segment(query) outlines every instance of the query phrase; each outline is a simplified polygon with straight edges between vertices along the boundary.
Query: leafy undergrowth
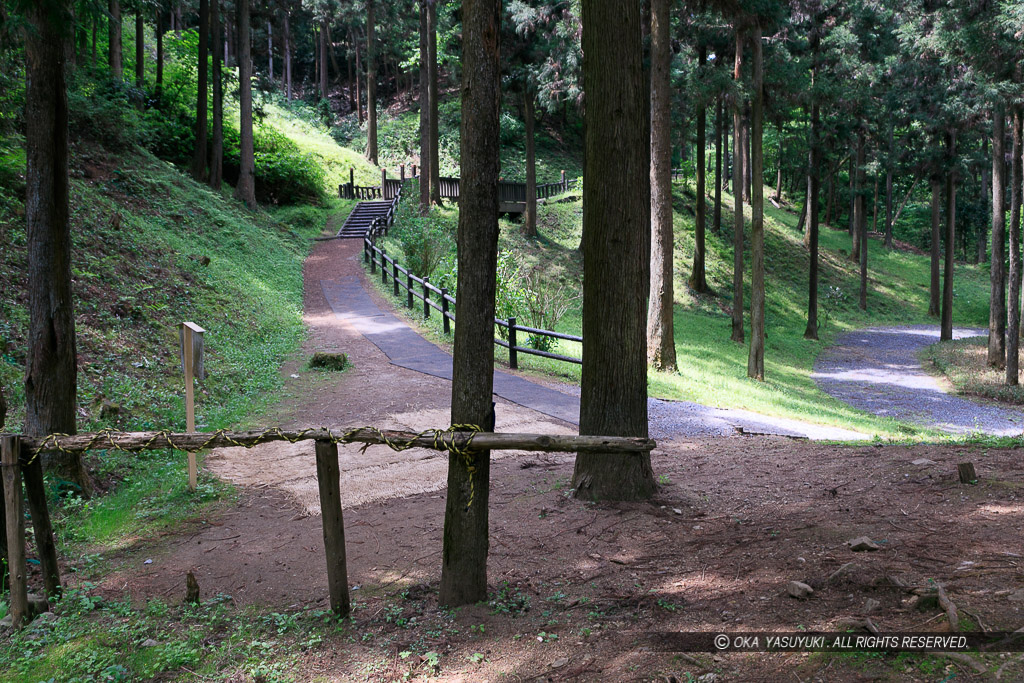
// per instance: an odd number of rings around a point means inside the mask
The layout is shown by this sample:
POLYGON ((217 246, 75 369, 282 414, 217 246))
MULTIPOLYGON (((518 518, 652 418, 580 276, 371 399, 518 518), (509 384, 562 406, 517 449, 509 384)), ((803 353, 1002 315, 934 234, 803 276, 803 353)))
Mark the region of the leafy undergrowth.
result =
MULTIPOLYGON (((922 360, 929 363, 947 378, 958 393, 977 396, 1002 402, 1019 405, 1024 404, 1024 386, 1007 386, 1005 382, 1005 370, 992 368, 987 362, 987 337, 972 337, 969 338, 938 343, 927 348, 921 353, 922 360)), ((1024 353, 1020 353, 1019 367, 1024 366, 1024 353)))

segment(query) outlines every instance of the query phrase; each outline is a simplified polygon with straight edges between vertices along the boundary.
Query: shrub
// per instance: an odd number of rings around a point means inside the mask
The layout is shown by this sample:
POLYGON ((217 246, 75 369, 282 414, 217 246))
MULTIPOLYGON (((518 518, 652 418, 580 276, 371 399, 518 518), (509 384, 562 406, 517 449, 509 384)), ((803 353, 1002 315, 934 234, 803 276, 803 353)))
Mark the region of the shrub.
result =
MULTIPOLYGON (((529 326, 553 331, 575 302, 582 298, 582 293, 578 285, 562 280, 556 283, 544 279, 539 269, 532 269, 524 279, 526 320, 529 326)), ((550 337, 531 334, 528 339, 528 345, 537 350, 552 351, 557 341, 550 337)))
MULTIPOLYGON (((520 311, 524 310, 527 294, 523 281, 520 266, 513 252, 509 251, 501 251, 498 255, 496 278, 496 309, 495 313, 498 318, 506 319, 513 316, 518 316, 520 311)), ((498 325, 497 330, 502 339, 507 338, 507 329, 498 325)))
POLYGON ((259 127, 254 132, 254 140, 256 173, 255 182, 257 199, 263 203, 290 204, 306 201, 318 202, 322 200, 325 177, 322 168, 312 156, 301 152, 296 144, 271 127, 259 127))
POLYGON ((425 217, 408 215, 404 217, 394 233, 402 248, 405 258, 406 265, 413 274, 419 277, 431 277, 443 258, 449 254, 453 244, 450 227, 435 214, 425 217))

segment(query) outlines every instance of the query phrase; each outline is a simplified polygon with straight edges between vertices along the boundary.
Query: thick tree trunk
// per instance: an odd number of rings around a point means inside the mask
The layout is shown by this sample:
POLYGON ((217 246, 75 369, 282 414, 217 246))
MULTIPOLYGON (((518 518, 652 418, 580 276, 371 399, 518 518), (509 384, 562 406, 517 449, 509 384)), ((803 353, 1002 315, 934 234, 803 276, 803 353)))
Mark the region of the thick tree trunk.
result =
MULTIPOLYGON (((583 246, 584 270, 593 275, 584 278, 583 334, 588 340, 583 349, 580 434, 647 436, 647 396, 644 300, 649 286, 647 243, 650 197, 641 192, 620 193, 619 187, 644 188, 649 171, 645 117, 650 116, 644 93, 641 37, 642 11, 639 3, 622 3, 617 0, 584 0, 582 7, 583 74, 587 121, 585 133, 586 179, 584 185, 583 246), (617 26, 616 40, 608 40, 608 26, 617 26)), ((605 452, 584 451, 576 457, 573 484, 577 498, 633 500, 649 498, 657 489, 648 453, 624 456, 605 452)))
POLYGON ((940 294, 941 280, 940 275, 941 269, 940 265, 941 257, 941 223, 942 179, 936 175, 931 178, 931 238, 930 263, 929 316, 939 317, 940 313, 940 294))
POLYGON ((120 0, 109 0, 108 9, 110 15, 108 19, 108 62, 112 78, 119 80, 123 79, 122 54, 122 21, 120 0))
POLYGON ((538 236, 537 225, 536 159, 535 152, 534 130, 535 126, 535 94, 530 88, 526 88, 524 95, 526 164, 526 209, 524 215, 524 232, 527 237, 534 238, 538 236))
POLYGON ((751 138, 751 175, 752 179, 751 194, 752 218, 751 245, 752 255, 751 316, 751 336, 748 359, 748 377, 764 381, 765 323, 765 301, 763 155, 763 55, 760 23, 754 26, 752 41, 753 52, 752 75, 752 108, 750 134, 751 138))
MULTIPOLYGON (((458 246, 459 274, 456 299, 458 324, 455 329, 451 416, 452 424, 473 424, 493 432, 493 348, 498 227, 498 197, 500 121, 500 0, 463 0, 462 113, 460 136, 461 177, 458 246)), ((453 607, 487 599, 488 520, 490 451, 465 456, 452 453, 449 458, 442 569, 439 603, 453 607)))
POLYGON ((865 134, 862 129, 858 134, 857 157, 857 185, 858 191, 856 199, 856 209, 857 221, 855 231, 855 237, 858 245, 857 252, 860 270, 859 309, 867 311, 867 262, 868 258, 867 237, 866 202, 864 191, 866 176, 865 168, 866 162, 866 147, 865 134))
POLYGON ((430 190, 432 203, 440 205, 442 201, 440 194, 439 145, 439 95, 438 72, 437 35, 437 0, 427 0, 428 8, 428 29, 427 33, 428 41, 428 96, 430 110, 429 114, 430 156, 430 190))
MULTIPOLYGON (((695 248, 693 266, 689 280, 690 288, 699 293, 706 293, 709 289, 706 280, 706 242, 705 238, 706 222, 706 148, 706 106, 703 101, 695 102, 697 109, 696 118, 697 174, 695 230, 695 248)), ((704 68, 706 61, 706 48, 702 43, 699 48, 700 68, 704 68)), ((669 231, 671 231, 672 220, 671 207, 669 205, 668 216, 669 231)), ((668 192, 668 202, 671 206, 671 179, 669 175, 668 192)), ((666 120, 669 118, 666 104, 666 120)), ((666 83, 668 70, 666 67, 666 83)), ((668 45, 666 50, 672 49, 668 45)))
POLYGON ((1018 105, 1013 107, 1013 136, 1011 166, 1011 205, 1009 231, 1010 255, 1008 318, 1006 334, 1006 364, 1005 383, 1011 387, 1019 384, 1019 351, 1021 308, 1021 213, 1022 191, 1022 137, 1022 116, 1021 109, 1018 105))
MULTIPOLYGON (((732 317, 731 341, 743 343, 745 336, 743 317, 743 257, 744 239, 743 190, 745 173, 743 167, 743 125, 742 118, 743 106, 739 95, 735 95, 733 103, 733 171, 734 217, 733 237, 734 259, 732 317)), ((737 25, 735 39, 736 43, 734 69, 734 78, 738 93, 742 75, 743 35, 741 28, 737 25)))
POLYGON ((195 145, 191 168, 191 175, 196 181, 205 182, 207 178, 208 142, 207 138, 208 92, 208 55, 209 33, 209 0, 199 0, 199 24, 197 100, 195 131, 195 145))
MULTIPOLYGON (((647 361, 654 369, 662 371, 676 371, 676 356, 674 338, 674 248, 671 165, 671 135, 672 131, 670 110, 671 98, 670 67, 671 57, 669 0, 650 0, 650 116, 651 120, 649 146, 650 152, 650 285, 647 315, 647 361)), ((694 269, 699 258, 703 269, 703 237, 701 197, 703 186, 703 158, 700 158, 697 170, 698 184, 697 244, 694 269)))
MULTIPOLYGON (((70 8, 63 1, 56 9, 33 3, 26 14, 32 28, 25 32, 26 87, 25 94, 26 203, 29 329, 25 379, 26 411, 24 431, 31 435, 46 435, 57 432, 72 434, 76 431, 77 358, 71 272, 71 237, 69 211, 67 72, 64 27, 58 22, 70 8)), ((61 477, 78 485, 87 498, 93 489, 80 455, 47 454, 48 463, 61 477)))
MULTIPOLYGON (((818 310, 819 222, 819 201, 821 157, 820 138, 820 116, 818 103, 816 99, 811 103, 810 162, 807 203, 809 247, 810 256, 808 298, 808 320, 804 335, 805 339, 818 340, 818 310)), ((817 41, 812 37, 812 47, 816 47, 817 41)))
POLYGON ((1005 257, 1004 253, 1006 212, 1005 200, 1005 106, 1000 102, 993 108, 992 162, 991 264, 990 269, 990 315, 987 360, 989 366, 1000 369, 1006 365, 1006 325, 1007 315, 1005 257))
POLYGON ((144 24, 142 11, 141 7, 136 9, 135 18, 135 79, 137 88, 142 88, 144 84, 144 69, 145 65, 144 48, 144 24))
POLYGON ((722 95, 718 94, 716 101, 716 108, 715 131, 716 138, 715 155, 715 187, 712 230, 717 236, 721 231, 721 210, 722 170, 723 116, 723 110, 722 95))
POLYGON ((223 91, 221 53, 217 48, 222 28, 221 23, 220 0, 211 0, 210 5, 211 42, 214 47, 212 51, 212 122, 213 132, 209 166, 210 170, 209 179, 210 186, 218 191, 221 187, 223 180, 223 91))
POLYGON ((286 10, 284 15, 283 36, 284 80, 287 100, 291 100, 293 96, 292 71, 292 53, 290 23, 290 11, 286 10))
POLYGON ((238 41, 237 51, 239 64, 240 148, 239 176, 234 197, 245 203, 248 208, 252 209, 256 208, 255 191, 255 176, 251 85, 252 71, 249 0, 236 0, 238 41))
POLYGON ((377 81, 375 22, 375 0, 367 0, 367 136, 366 159, 375 165, 378 165, 377 111, 376 93, 377 81))
POLYGON ((955 236, 956 186, 955 169, 956 149, 956 133, 950 130, 947 134, 948 164, 945 195, 946 205, 946 231, 945 252, 942 294, 941 326, 940 337, 942 341, 952 340, 952 318, 954 263, 956 241, 955 236))
POLYGON ((428 10, 426 0, 419 0, 420 14, 419 18, 420 28, 419 44, 420 50, 419 91, 418 90, 420 150, 419 209, 421 214, 425 215, 429 212, 430 200, 431 159, 429 118, 430 114, 428 57, 429 53, 428 26, 428 10))

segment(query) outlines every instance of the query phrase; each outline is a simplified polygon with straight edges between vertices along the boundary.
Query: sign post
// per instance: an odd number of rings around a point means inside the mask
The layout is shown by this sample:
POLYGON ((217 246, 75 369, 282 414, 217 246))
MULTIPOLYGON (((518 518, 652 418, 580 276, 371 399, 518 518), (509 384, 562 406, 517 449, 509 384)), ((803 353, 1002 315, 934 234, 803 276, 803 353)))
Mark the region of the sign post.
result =
MULTIPOLYGON (((180 327, 180 346, 185 383, 186 432, 192 433, 196 432, 193 378, 205 379, 203 355, 203 335, 205 330, 192 322, 183 322, 180 327)), ((197 460, 195 452, 188 452, 188 463, 189 489, 195 492, 197 485, 197 460)))

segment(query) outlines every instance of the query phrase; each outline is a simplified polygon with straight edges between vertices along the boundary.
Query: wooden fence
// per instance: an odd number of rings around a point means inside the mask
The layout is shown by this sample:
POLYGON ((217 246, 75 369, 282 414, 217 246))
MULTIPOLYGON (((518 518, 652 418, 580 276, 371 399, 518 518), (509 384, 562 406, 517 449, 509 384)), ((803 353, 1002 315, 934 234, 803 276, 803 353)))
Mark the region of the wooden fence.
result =
MULTIPOLYGON (((498 181, 499 200, 500 204, 525 204, 527 196, 527 183, 521 182, 498 181)), ((535 184, 536 199, 547 199, 553 196, 567 191, 572 181, 568 181, 563 170, 560 181, 553 183, 535 184)), ((460 179, 453 177, 440 177, 439 182, 439 192, 442 199, 449 199, 458 201, 460 194, 460 179)))
MULTIPOLYGON (((385 248, 377 246, 371 238, 365 238, 364 243, 364 263, 369 263, 371 273, 376 273, 379 266, 382 285, 388 285, 390 279, 395 297, 405 295, 407 308, 413 309, 417 300, 422 302, 424 318, 430 318, 432 308, 441 314, 444 334, 451 335, 451 324, 455 321, 454 310, 455 299, 446 288, 439 288, 429 282, 429 278, 420 278, 398 263, 393 257, 388 255, 385 248)), ((515 316, 508 319, 494 318, 495 325, 507 329, 508 341, 496 337, 493 343, 509 350, 509 364, 512 369, 518 369, 518 354, 522 353, 575 364, 582 364, 582 359, 518 345, 518 333, 582 343, 582 337, 553 331, 518 325, 515 316)))

